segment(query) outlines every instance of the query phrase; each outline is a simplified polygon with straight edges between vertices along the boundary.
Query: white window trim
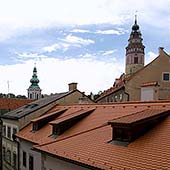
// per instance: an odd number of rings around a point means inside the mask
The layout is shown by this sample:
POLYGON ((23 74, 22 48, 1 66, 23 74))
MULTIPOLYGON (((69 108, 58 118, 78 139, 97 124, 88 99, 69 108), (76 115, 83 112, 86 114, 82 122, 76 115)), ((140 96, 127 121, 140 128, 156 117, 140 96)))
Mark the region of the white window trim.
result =
POLYGON ((162 81, 165 82, 170 82, 170 72, 162 72, 162 81), (164 74, 169 74, 169 80, 164 80, 163 77, 164 79, 164 74))

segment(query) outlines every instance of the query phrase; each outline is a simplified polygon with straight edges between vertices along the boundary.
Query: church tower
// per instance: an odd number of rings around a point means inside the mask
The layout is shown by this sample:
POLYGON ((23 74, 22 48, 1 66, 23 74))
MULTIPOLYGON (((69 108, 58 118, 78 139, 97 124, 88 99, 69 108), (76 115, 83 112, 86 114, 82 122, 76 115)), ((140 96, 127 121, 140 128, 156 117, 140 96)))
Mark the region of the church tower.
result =
POLYGON ((28 89, 28 98, 31 99, 36 99, 34 100, 41 98, 41 90, 38 84, 39 82, 39 80, 37 76, 37 71, 36 67, 34 67, 33 72, 33 74, 31 80, 30 79, 31 84, 29 88, 28 89))
POLYGON ((133 26, 132 25, 132 29, 129 40, 128 41, 128 46, 126 48, 126 70, 125 70, 127 78, 129 76, 130 76, 137 71, 144 67, 144 50, 145 46, 143 45, 142 40, 143 40, 141 36, 143 36, 142 35, 139 29, 139 25, 137 23, 137 17, 135 14, 135 22, 133 26))

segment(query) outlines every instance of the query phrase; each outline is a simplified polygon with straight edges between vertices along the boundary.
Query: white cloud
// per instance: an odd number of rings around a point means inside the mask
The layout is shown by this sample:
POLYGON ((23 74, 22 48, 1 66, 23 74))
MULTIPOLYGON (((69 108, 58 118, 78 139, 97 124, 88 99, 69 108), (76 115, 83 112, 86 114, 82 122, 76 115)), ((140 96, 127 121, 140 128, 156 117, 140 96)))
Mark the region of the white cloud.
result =
POLYGON ((46 58, 47 56, 41 54, 35 53, 24 53, 26 52, 22 53, 15 52, 15 53, 17 57, 18 58, 13 58, 16 60, 23 61, 27 59, 27 60, 30 59, 34 59, 36 61, 43 59, 41 58, 46 58))
POLYGON ((96 24, 108 23, 120 25, 125 23, 125 22, 133 17, 135 11, 138 10, 139 12, 139 16, 143 21, 149 25, 154 25, 158 27, 164 28, 164 25, 167 25, 167 21, 170 21, 170 16, 169 9, 166 7, 170 6, 170 0, 156 0, 156 4, 154 0, 139 0, 137 4, 135 0, 126 0, 126 2, 123 0, 86 0, 82 1, 78 0, 70 0, 72 1, 64 0, 29 0, 30 1, 17 0, 13 1, 9 0, 4 0, 6 1, 1 1, 0 12, 0 40, 7 38, 14 35, 15 32, 21 32, 17 30, 20 28, 22 30, 26 28, 34 29, 32 28, 50 27, 57 26, 65 24, 73 25, 96 24), (165 13, 167 17, 162 17, 165 13))
POLYGON ((119 28, 116 30, 112 29, 106 30, 100 30, 94 31, 79 29, 74 29, 70 32, 79 33, 87 33, 96 34, 100 34, 113 35, 111 34, 120 35, 124 34, 129 31, 122 29, 124 28, 119 28))
MULTIPOLYGON (((98 60, 86 58, 78 59, 68 59, 64 60, 53 58, 42 58, 37 64, 38 76, 40 80, 39 84, 43 91, 43 93, 47 93, 47 94, 66 91, 68 90, 67 84, 71 82, 78 82, 78 86, 79 90, 84 91, 88 93, 92 92, 97 93, 98 91, 106 89, 113 84, 115 77, 119 77, 120 73, 124 70, 124 66, 120 63, 118 61, 113 63, 113 62, 98 61, 98 60)), ((7 81, 11 82, 10 83, 10 92, 16 94, 27 94, 26 90, 30 84, 29 80, 31 79, 33 67, 34 67, 34 61, 35 60, 31 59, 21 64, 0 66, 1 73, 0 76, 1 82, 0 86, 0 90, 7 94, 7 81)))
POLYGON ((94 33, 101 34, 108 34, 106 35, 112 34, 121 35, 125 33, 125 31, 117 30, 112 30, 114 29, 110 30, 99 30, 94 33))
POLYGON ((91 33, 91 31, 83 29, 74 29, 70 32, 79 33, 91 33))
POLYGON ((147 65, 149 63, 157 57, 158 57, 158 54, 155 53, 151 51, 149 51, 145 57, 146 61, 145 61, 147 65))
POLYGON ((118 50, 110 50, 103 52, 102 56, 103 55, 104 56, 111 55, 117 51, 118 50))
POLYGON ((80 37, 74 36, 70 34, 68 35, 63 39, 59 39, 59 42, 51 45, 49 46, 43 47, 42 50, 46 52, 52 52, 57 50, 58 49, 62 49, 64 51, 68 50, 71 47, 78 47, 85 46, 96 43, 93 40, 89 39, 84 39, 80 37))
POLYGON ((95 42, 93 40, 89 39, 84 39, 80 37, 74 36, 70 34, 64 39, 62 40, 73 45, 74 46, 78 46, 85 45, 94 44, 95 42))
POLYGON ((56 44, 54 44, 50 46, 43 47, 43 51, 48 52, 52 52, 56 50, 57 49, 61 48, 61 46, 60 45, 55 43, 56 44))

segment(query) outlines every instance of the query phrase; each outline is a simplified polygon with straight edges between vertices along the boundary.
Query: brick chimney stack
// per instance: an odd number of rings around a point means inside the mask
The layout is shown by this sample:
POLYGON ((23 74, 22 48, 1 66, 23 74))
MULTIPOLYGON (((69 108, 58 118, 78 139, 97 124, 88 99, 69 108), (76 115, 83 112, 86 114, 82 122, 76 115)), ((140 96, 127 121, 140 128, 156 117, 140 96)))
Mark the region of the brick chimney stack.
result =
POLYGON ((67 84, 69 85, 69 91, 77 90, 77 83, 73 83, 75 82, 67 84))

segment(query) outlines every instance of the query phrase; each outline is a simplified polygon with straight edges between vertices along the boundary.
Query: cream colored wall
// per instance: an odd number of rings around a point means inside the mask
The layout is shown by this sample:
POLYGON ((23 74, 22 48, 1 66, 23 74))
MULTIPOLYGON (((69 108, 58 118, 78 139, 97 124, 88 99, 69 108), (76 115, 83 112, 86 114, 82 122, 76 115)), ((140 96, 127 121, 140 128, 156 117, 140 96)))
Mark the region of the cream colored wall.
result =
POLYGON ((158 81, 159 85, 158 95, 158 99, 170 99, 170 81, 166 82, 162 80, 162 73, 165 72, 170 72, 170 56, 168 56, 162 51, 161 51, 160 55, 156 60, 151 63, 146 67, 133 76, 127 83, 126 86, 126 92, 130 94, 130 101, 133 101, 140 100, 141 96, 140 95, 141 84, 145 82, 158 81))
POLYGON ((58 159, 50 156, 44 155, 42 155, 42 159, 43 165, 42 167, 47 170, 88 170, 89 168, 82 167, 75 164, 71 163, 61 160, 58 159))

